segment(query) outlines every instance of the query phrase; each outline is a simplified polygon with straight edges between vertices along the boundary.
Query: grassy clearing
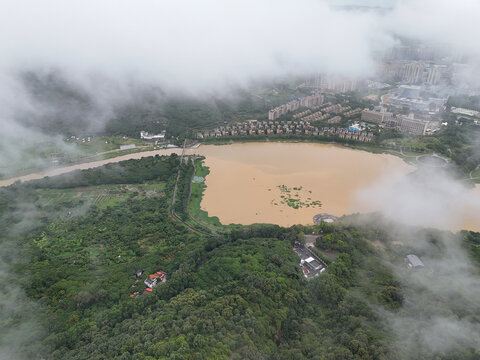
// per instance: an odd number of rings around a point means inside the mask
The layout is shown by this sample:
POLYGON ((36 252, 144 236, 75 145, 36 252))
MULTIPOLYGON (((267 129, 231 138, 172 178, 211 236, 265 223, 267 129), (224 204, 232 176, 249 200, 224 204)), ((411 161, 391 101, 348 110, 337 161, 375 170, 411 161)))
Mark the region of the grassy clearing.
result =
MULTIPOLYGON (((480 168, 477 168, 476 170, 471 173, 471 177, 474 178, 480 178, 480 168)), ((480 180, 480 179, 476 179, 479 180, 480 180)))
POLYGON ((165 185, 164 183, 151 183, 149 184, 123 185, 108 185, 94 186, 66 189, 40 189, 35 191, 38 197, 36 203, 42 206, 62 206, 66 204, 74 204, 79 205, 83 204, 94 205, 102 209, 109 207, 115 206, 130 198, 138 198, 138 199, 156 196, 164 196, 163 192, 165 185))

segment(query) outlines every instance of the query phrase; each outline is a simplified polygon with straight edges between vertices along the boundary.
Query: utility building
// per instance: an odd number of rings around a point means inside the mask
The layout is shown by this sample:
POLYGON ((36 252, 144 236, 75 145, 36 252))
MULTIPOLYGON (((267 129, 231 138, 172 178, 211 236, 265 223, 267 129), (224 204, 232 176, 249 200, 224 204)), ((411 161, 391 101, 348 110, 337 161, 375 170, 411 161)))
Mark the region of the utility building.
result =
POLYGON ((423 263, 417 256, 413 254, 408 254, 410 255, 406 255, 405 260, 406 263, 409 268, 419 269, 424 268, 424 264, 423 263))

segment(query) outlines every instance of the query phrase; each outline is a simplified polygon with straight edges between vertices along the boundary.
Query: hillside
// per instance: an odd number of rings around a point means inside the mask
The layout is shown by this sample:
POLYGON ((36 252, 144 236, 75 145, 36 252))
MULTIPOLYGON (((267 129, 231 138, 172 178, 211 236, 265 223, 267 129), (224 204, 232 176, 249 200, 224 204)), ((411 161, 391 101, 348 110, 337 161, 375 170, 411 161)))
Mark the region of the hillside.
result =
MULTIPOLYGON (((480 308, 476 301, 479 281, 479 234, 465 232, 457 235, 433 230, 407 229, 374 216, 345 218, 333 225, 283 228, 273 225, 238 226, 223 234, 207 235, 187 227, 171 215, 171 199, 180 158, 174 155, 125 161, 116 165, 0 188, 1 227, 7 230, 2 237, 2 271, 1 284, 7 295, 1 305, 1 325, 6 331, 0 340, 5 356, 17 359, 399 359, 478 359, 480 308), (330 264, 324 273, 308 282, 302 275, 298 257, 292 250, 292 244, 312 232, 320 234, 315 251, 330 264), (134 297, 129 296, 145 290, 144 278, 160 270, 166 273, 167 281, 156 286, 151 293, 134 297), (425 261, 425 270, 416 272, 405 269, 403 258, 406 253, 415 253, 425 261), (441 352, 432 352, 431 339, 425 333, 434 334, 438 339, 449 338, 441 352), (467 338, 455 329, 460 323, 471 332, 467 338), (460 297, 459 288, 469 287, 460 297), (447 320, 452 325, 444 332, 447 320), (143 270, 138 279, 135 270, 143 270)), ((184 215, 189 189, 185 184, 177 193, 177 214, 184 215)), ((191 164, 182 166, 181 182, 192 174, 191 164)))

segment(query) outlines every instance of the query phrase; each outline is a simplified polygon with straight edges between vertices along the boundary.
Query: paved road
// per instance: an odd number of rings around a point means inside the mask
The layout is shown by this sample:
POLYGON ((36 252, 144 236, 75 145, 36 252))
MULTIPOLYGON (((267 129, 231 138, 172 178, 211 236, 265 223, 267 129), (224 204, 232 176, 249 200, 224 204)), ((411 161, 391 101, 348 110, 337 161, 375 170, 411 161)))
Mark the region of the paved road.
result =
POLYGON ((54 176, 70 172, 76 170, 82 170, 99 167, 111 163, 115 163, 126 160, 133 159, 140 159, 140 158, 158 155, 170 155, 174 153, 178 154, 182 153, 180 148, 172 148, 170 149, 165 149, 133 153, 120 156, 108 159, 83 163, 65 167, 50 169, 26 175, 3 180, 0 180, 0 186, 7 186, 12 184, 16 181, 25 181, 39 179, 49 176, 54 176))

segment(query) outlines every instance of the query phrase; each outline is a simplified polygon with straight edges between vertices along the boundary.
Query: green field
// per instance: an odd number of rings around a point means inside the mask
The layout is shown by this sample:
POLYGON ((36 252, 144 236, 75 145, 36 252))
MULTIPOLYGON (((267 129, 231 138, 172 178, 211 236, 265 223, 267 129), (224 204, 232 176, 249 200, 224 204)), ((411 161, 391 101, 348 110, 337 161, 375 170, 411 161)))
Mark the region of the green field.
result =
POLYGON ((163 192, 165 185, 164 183, 153 183, 151 184, 135 184, 105 185, 82 187, 67 189, 42 189, 34 190, 37 196, 36 205, 57 207, 64 206, 71 203, 78 205, 84 204, 89 205, 94 205, 101 209, 106 209, 107 207, 114 206, 128 199, 140 199, 157 196, 163 196, 163 192))
MULTIPOLYGON (((221 227, 222 225, 217 217, 210 217, 207 212, 201 209, 201 201, 203 197, 203 193, 206 186, 204 183, 192 183, 192 190, 189 205, 189 211, 192 217, 199 221, 200 223, 204 223, 210 225, 221 227)), ((195 167, 196 169, 195 176, 206 178, 210 171, 208 167, 203 166, 203 159, 196 159, 195 162, 195 167)))
POLYGON ((477 170, 472 171, 471 176, 471 177, 473 181, 474 182, 478 184, 479 182, 480 184, 480 168, 475 169, 477 170))

